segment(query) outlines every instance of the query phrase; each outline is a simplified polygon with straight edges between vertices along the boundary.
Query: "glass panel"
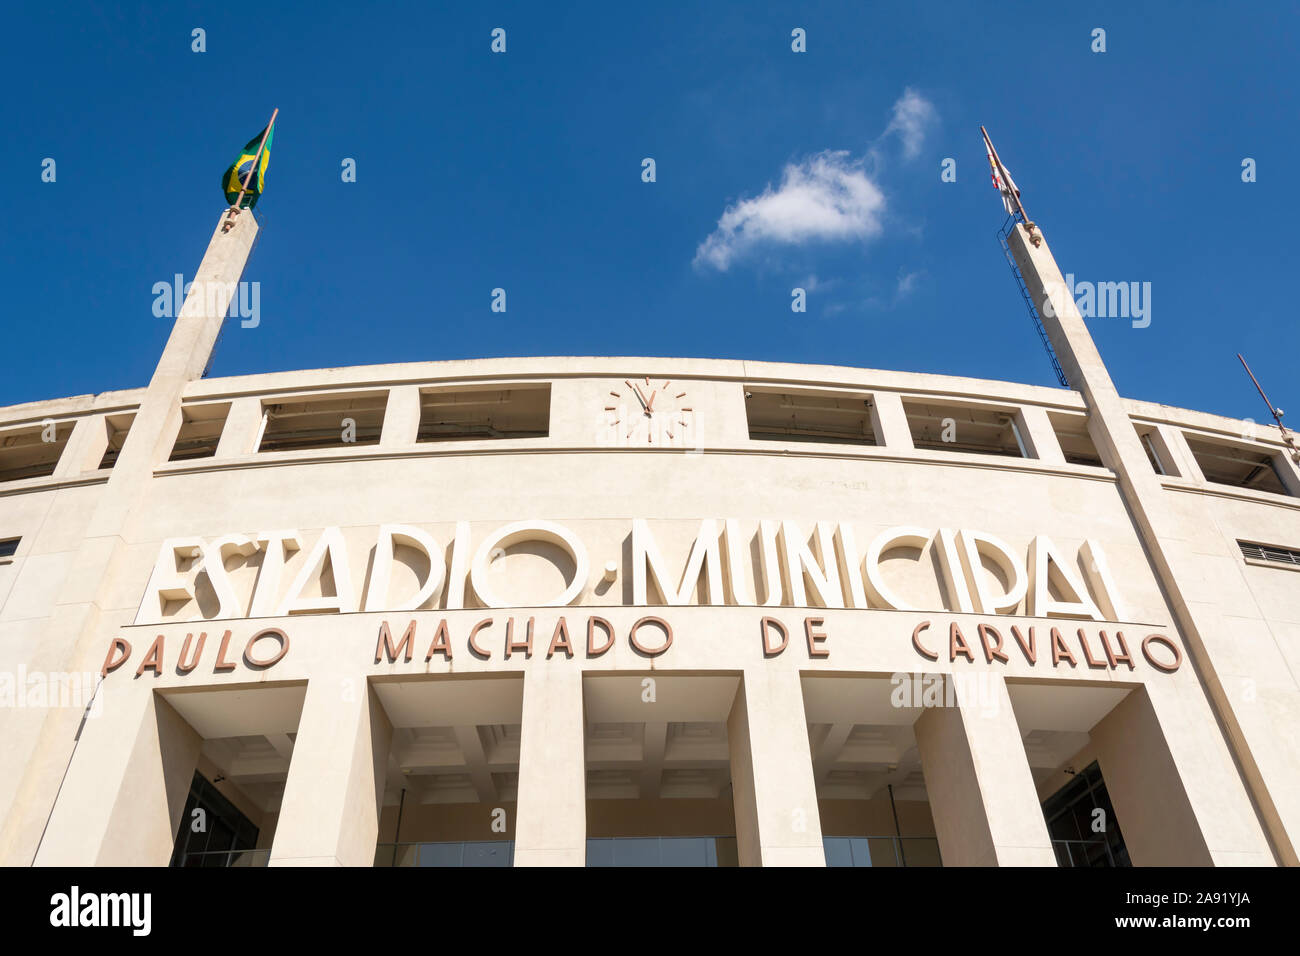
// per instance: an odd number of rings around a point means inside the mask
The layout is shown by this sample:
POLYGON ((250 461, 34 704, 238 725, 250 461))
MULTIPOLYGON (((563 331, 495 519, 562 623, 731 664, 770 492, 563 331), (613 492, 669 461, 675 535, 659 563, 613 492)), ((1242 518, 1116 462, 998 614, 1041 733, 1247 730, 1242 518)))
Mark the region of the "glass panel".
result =
POLYGON ((827 867, 850 867, 854 866, 851 842, 848 838, 824 837, 823 842, 827 867))
POLYGON ((614 863, 614 841, 610 839, 588 839, 587 844, 586 855, 587 867, 612 867, 614 863))
POLYGON ((489 841, 487 842, 469 842, 465 844, 462 865, 468 867, 507 867, 512 865, 513 859, 513 842, 489 841))

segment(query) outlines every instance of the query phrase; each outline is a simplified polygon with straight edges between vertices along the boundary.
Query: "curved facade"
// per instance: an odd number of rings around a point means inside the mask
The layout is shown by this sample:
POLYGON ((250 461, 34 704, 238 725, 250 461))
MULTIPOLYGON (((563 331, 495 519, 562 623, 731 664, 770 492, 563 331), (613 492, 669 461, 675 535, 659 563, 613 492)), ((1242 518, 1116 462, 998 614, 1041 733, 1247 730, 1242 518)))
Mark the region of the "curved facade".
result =
MULTIPOLYGON (((630 862, 919 865, 1291 865, 1300 824, 1300 772, 1293 729, 1300 721, 1300 473, 1272 432, 1245 422, 1107 396, 1078 350, 1057 349, 1078 390, 836 367, 656 358, 540 358, 445 362, 201 379, 224 305, 214 318, 183 313, 148 389, 0 408, 0 644, 9 697, 0 713, 0 860, 8 864, 592 864, 630 862)), ((220 274, 220 233, 204 264, 220 274)))
MULTIPOLYGON (((1054 843, 1039 806, 1096 761, 1132 863, 1272 863, 1279 856, 1247 777, 1269 790, 1284 828, 1297 805, 1294 741, 1277 730, 1297 720, 1298 565, 1241 545, 1300 545, 1299 474, 1276 442, 1247 423, 1137 402, 1125 403, 1169 505, 1184 516, 1196 598, 1216 606, 1225 626, 1205 648, 1256 767, 1246 771, 1175 619, 1119 483, 1090 438, 1082 399, 1072 391, 927 375, 732 361, 542 358, 354 368, 196 381, 186 388, 173 431, 127 512, 93 651, 50 642, 52 623, 90 586, 74 577, 78 551, 102 546, 95 525, 117 493, 113 455, 142 397, 133 391, 20 406, 0 411, 12 473, 15 447, 54 454, 50 474, 0 483, 0 538, 19 541, 0 573, 5 669, 29 675, 5 715, 7 816, 51 814, 37 863, 167 863, 195 769, 250 820, 270 861, 370 863, 378 845, 508 842, 515 862, 579 863, 643 837, 721 837, 740 862, 815 863, 846 850, 835 839, 868 838, 872 858, 912 849, 913 861, 1050 863, 1089 848, 1054 843), (54 804, 23 808, 18 785, 30 763, 70 757, 41 751, 42 708, 30 675, 101 673, 106 675, 54 804), (1271 479, 1231 486, 1220 472, 1252 453, 1271 479), (28 445, 21 437, 52 422, 61 442, 28 445)), ((10 863, 36 850, 32 832, 9 833, 10 863)))

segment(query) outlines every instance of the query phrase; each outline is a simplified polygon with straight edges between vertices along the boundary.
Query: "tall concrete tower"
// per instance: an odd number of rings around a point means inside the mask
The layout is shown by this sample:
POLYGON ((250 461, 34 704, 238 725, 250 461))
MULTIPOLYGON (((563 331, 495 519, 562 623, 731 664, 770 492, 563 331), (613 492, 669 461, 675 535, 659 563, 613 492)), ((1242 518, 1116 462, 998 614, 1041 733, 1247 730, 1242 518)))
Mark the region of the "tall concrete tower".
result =
MULTIPOLYGON (((1286 831, 1300 832, 1300 794, 1271 794, 1260 771, 1254 746, 1279 730, 1261 717, 1264 709, 1251 694, 1267 693, 1266 689, 1240 687, 1242 682, 1225 682, 1213 662, 1233 660, 1233 643, 1248 638, 1233 621, 1226 618, 1216 604, 1188 591, 1186 583, 1203 577, 1202 567, 1189 558, 1211 546, 1215 552, 1210 557, 1236 561, 1237 556, 1223 552, 1221 535, 1211 545, 1171 503, 1140 442, 1139 436, 1067 286, 1041 230, 1017 222, 1009 237, 1009 245, 1070 386, 1081 393, 1089 410, 1089 431, 1105 465, 1116 473, 1121 492, 1133 516, 1195 666, 1205 686, 1262 821, 1280 860, 1290 866, 1300 862, 1286 831)), ((1216 799, 1214 793, 1188 794, 1212 807, 1216 799)), ((1177 734, 1177 728, 1166 728, 1166 735, 1177 734)))
MULTIPOLYGON (((54 662, 71 648, 72 672, 98 672, 104 635, 130 623, 135 610, 119 588, 116 573, 133 541, 132 519, 148 507, 147 494, 155 466, 166 461, 179 424, 184 386, 205 375, 232 298, 235 294, 260 227, 250 209, 229 218, 224 211, 213 234, 154 373, 59 594, 59 599, 41 641, 54 662)), ((72 708, 52 707, 47 711, 33 755, 0 834, 0 861, 13 866, 33 862, 52 806, 79 736, 80 713, 72 708)), ((53 671, 67 665, 54 663, 53 671)), ((105 820, 112 807, 104 807, 105 820)))

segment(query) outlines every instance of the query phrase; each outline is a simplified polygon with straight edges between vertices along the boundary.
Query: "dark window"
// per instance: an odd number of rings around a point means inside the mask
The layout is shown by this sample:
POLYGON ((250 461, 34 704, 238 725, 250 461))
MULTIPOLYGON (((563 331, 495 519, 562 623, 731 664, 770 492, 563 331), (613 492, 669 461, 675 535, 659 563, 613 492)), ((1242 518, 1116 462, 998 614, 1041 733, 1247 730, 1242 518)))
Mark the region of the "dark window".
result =
POLYGON ((1189 434, 1185 436, 1188 446, 1206 479, 1212 482, 1279 494, 1288 494, 1275 461, 1275 455, 1263 446, 1253 446, 1202 439, 1189 434))
POLYGON ((15 554, 21 539, 16 537, 8 539, 0 539, 0 558, 7 558, 11 557, 15 554))
POLYGON ((64 421, 17 428, 0 432, 0 481, 8 481, 52 476, 73 429, 73 421, 64 421))
POLYGON ((1042 804, 1050 838, 1060 867, 1130 867, 1131 862, 1097 762, 1093 762, 1042 804), (1103 832, 1097 832, 1095 826, 1099 823, 1104 826, 1103 832))
POLYGON ((1064 457, 1068 463, 1101 467, 1104 463, 1091 438, 1088 428, 1088 420, 1086 415, 1066 412, 1049 412, 1048 417, 1055 432, 1064 457))
POLYGON ((287 400, 265 404, 264 409, 265 422, 259 452, 283 451, 373 445, 380 441, 387 400, 387 392, 381 393, 318 396, 295 401, 287 400))
POLYGON ((258 839, 258 828, 205 778, 196 771, 182 816, 170 865, 176 867, 213 867, 246 866, 258 839))
POLYGON ((864 394, 836 394, 812 392, 792 392, 761 389, 752 389, 745 392, 749 436, 753 440, 789 441, 877 445, 877 440, 873 429, 870 397, 864 394))
POLYGON ((1014 411, 984 406, 972 406, 919 399, 903 399, 903 405, 915 448, 920 449, 1025 458, 1029 457, 1019 430, 1014 411))
POLYGON ((420 420, 417 437, 417 442, 429 442, 547 437, 549 432, 550 384, 512 386, 507 388, 491 387, 421 390, 420 420))
POLYGON ((102 469, 110 469, 115 465, 134 419, 134 414, 115 416, 108 416, 105 421, 107 432, 107 445, 98 467, 102 469))
POLYGON ((183 406, 182 411, 183 420, 169 458, 173 462, 191 460, 214 456, 230 409, 230 403, 204 403, 183 406))
POLYGON ((735 837, 652 837, 648 838, 589 838, 587 842, 586 865, 590 867, 727 867, 739 865, 735 837))

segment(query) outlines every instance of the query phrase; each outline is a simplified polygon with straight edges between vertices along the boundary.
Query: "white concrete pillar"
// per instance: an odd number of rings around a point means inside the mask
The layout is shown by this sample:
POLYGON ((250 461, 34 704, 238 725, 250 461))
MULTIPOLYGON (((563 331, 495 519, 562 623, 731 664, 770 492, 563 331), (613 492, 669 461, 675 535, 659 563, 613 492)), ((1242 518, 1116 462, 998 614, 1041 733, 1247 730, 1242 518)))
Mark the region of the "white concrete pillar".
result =
POLYGON ((96 470, 107 448, 108 440, 108 429, 106 415, 92 415, 77 420, 67 442, 62 450, 52 477, 58 479, 74 478, 84 473, 96 470))
POLYGON ((1056 860, 1006 685, 1000 674, 979 674, 980 684, 957 684, 956 705, 927 708, 914 727, 941 856, 945 866, 1056 866, 1056 860))
POLYGON ((746 671, 737 692, 727 724, 738 853, 741 866, 825 866, 825 862, 814 774, 801 686, 798 671, 760 667, 746 671))
POLYGON ((1023 406, 1019 411, 1020 421, 1018 425, 1030 456, 1046 464, 1064 466, 1066 461, 1057 436, 1046 409, 1038 406, 1023 406))
MULTIPOLYGON (((257 219, 246 209, 227 233, 218 223, 195 277, 194 285, 179 314, 116 463, 87 522, 83 539, 70 563, 60 601, 44 627, 43 644, 72 648, 67 669, 76 672, 100 670, 103 654, 103 641, 121 598, 116 577, 123 565, 129 515, 143 513, 156 464, 167 460, 179 428, 183 391, 188 383, 202 377, 210 362, 215 343, 258 231, 257 219)), ((30 761, 0 829, 0 864, 29 862, 57 793, 75 741, 79 715, 61 707, 48 711, 30 761)))
POLYGON ((102 687, 98 716, 88 717, 34 862, 38 865, 65 866, 166 866, 170 859, 202 743, 201 738, 163 697, 143 688, 130 686, 119 679, 119 688, 102 687))
POLYGON ((263 404, 260 398, 254 396, 237 398, 232 402, 224 424, 215 454, 216 458, 244 457, 256 452, 259 441, 263 416, 263 404))
POLYGON ((387 447, 399 447, 412 445, 417 442, 421 413, 420 390, 418 386, 395 386, 389 390, 379 445, 387 447))
MULTIPOLYGON (((1089 410, 1091 433, 1103 458, 1118 477, 1120 489, 1175 617, 1191 666, 1196 669, 1241 772, 1241 781, 1248 790, 1258 816, 1252 828, 1261 837, 1266 832, 1283 863, 1296 866, 1300 859, 1292 833, 1300 831, 1300 805, 1282 765, 1296 766, 1298 750, 1290 739, 1278 736, 1272 721, 1244 721, 1225 688, 1219 668, 1234 658, 1238 648, 1216 605, 1201 600, 1194 583, 1203 578, 1203 545, 1190 546, 1187 519, 1168 498, 1142 447, 1126 405, 1118 394, 1041 231, 1033 240, 1024 225, 1015 226, 1008 243, 1034 302, 1038 303, 1044 326, 1071 385, 1082 393, 1089 410), (1261 770, 1261 757, 1269 772, 1261 770)), ((1236 803, 1240 787, 1233 785, 1224 798, 1236 803)), ((1239 560, 1230 545, 1221 552, 1222 559, 1239 560)), ((1197 468, 1189 477, 1204 480, 1197 468)), ((1191 773, 1193 768, 1180 766, 1180 772, 1191 773)))
POLYGON ((270 857, 271 866, 373 866, 379 830, 379 818, 386 780, 386 768, 393 730, 382 704, 366 682, 326 677, 309 681, 296 737, 270 857))
POLYGON ((877 444, 904 451, 914 450, 914 445, 901 398, 897 393, 877 392, 872 395, 871 411, 873 428, 877 444))
POLYGON ((528 671, 524 682, 514 860, 514 866, 585 866, 586 859, 585 731, 581 672, 576 669, 543 664, 528 671))

